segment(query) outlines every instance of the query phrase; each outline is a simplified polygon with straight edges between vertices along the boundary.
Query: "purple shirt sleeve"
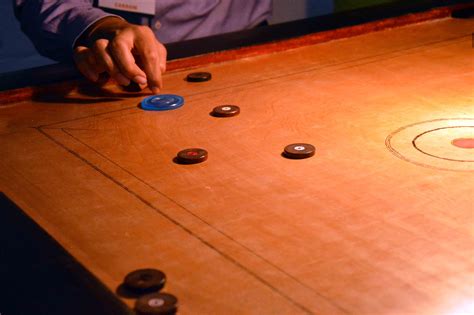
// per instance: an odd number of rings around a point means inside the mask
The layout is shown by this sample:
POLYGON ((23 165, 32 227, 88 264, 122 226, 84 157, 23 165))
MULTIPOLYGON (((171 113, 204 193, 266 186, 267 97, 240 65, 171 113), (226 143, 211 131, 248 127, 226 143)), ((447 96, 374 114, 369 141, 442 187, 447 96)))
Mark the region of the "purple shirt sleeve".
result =
POLYGON ((21 24, 22 29, 32 41, 37 49, 43 55, 58 60, 62 61, 71 59, 73 46, 77 38, 91 25, 95 22, 105 17, 114 15, 106 13, 100 9, 93 7, 92 0, 59 1, 55 0, 14 0, 15 10, 15 14, 21 24))

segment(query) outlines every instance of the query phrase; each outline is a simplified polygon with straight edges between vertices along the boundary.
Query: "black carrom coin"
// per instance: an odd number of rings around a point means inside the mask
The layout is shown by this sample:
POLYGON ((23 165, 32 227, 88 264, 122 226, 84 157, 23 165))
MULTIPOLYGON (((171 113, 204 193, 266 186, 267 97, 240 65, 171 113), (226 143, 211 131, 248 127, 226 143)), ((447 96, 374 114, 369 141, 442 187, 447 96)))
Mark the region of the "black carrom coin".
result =
POLYGON ((283 155, 288 158, 293 159, 302 159, 312 157, 315 153, 315 148, 313 145, 305 143, 296 143, 288 145, 284 148, 284 150, 283 155))
POLYGON ((162 271, 155 269, 140 269, 134 271, 127 274, 124 280, 124 284, 126 288, 133 292, 138 293, 148 293, 155 292, 161 290, 164 286, 166 282, 166 275, 162 271))
POLYGON ((194 73, 189 73, 186 78, 187 81, 190 82, 203 82, 211 80, 212 76, 211 73, 207 72, 192 72, 194 73))
POLYGON ((171 315, 176 313, 178 306, 178 301, 176 297, 170 294, 166 293, 152 293, 141 297, 136 301, 135 306, 135 310, 138 315, 171 315))

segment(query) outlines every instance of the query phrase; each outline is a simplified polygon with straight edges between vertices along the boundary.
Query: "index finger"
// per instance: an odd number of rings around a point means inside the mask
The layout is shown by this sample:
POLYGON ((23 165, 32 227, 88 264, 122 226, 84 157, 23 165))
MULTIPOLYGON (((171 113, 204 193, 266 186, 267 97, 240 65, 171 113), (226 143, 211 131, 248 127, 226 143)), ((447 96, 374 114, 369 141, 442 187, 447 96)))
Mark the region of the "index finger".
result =
POLYGON ((153 34, 151 33, 153 38, 149 41, 145 41, 144 38, 136 41, 135 46, 136 51, 140 58, 144 70, 146 74, 149 88, 155 93, 162 87, 162 73, 163 65, 166 61, 166 54, 163 55, 163 53, 159 48, 158 43, 153 34))

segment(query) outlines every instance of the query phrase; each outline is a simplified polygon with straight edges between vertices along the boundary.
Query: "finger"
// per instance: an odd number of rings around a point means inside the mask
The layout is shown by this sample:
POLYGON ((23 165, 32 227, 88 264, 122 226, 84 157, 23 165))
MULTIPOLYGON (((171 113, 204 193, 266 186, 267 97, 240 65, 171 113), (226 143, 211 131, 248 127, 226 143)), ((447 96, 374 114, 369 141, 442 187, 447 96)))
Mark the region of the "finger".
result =
POLYGON ((167 53, 167 51, 164 45, 157 41, 158 49, 160 56, 161 56, 160 61, 160 69, 162 74, 164 74, 166 71, 167 53))
POLYGON ((99 78, 99 73, 96 66, 96 61, 91 50, 84 46, 79 46, 74 49, 73 58, 78 69, 87 79, 93 82, 97 82, 99 78))
POLYGON ((144 36, 138 38, 135 42, 135 49, 136 53, 140 55, 141 62, 143 63, 143 68, 147 76, 148 86, 154 93, 158 93, 160 88, 162 87, 162 70, 160 64, 163 65, 163 59, 166 60, 166 55, 163 56, 163 50, 158 48, 156 39, 154 35, 151 30, 148 29, 144 31, 144 36))
POLYGON ((132 53, 132 47, 133 39, 128 40, 130 41, 119 39, 115 39, 109 47, 110 54, 123 75, 137 83, 143 85, 147 83, 147 79, 146 75, 139 67, 136 63, 136 61, 132 53))
POLYGON ((93 49, 96 59, 100 67, 106 70, 113 79, 118 83, 125 86, 129 84, 130 80, 122 74, 121 74, 119 69, 115 63, 108 50, 109 42, 107 39, 98 39, 94 44, 92 49, 93 49))

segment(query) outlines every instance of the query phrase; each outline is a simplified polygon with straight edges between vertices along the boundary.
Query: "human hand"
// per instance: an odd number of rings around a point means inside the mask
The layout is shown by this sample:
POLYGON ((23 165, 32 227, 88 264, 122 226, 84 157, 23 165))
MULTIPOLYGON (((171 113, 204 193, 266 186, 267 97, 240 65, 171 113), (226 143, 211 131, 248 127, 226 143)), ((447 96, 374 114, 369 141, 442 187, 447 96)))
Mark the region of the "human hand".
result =
POLYGON ((108 17, 100 20, 86 30, 76 43, 73 55, 77 68, 89 80, 97 82, 100 74, 106 72, 118 83, 125 86, 133 81, 140 85, 147 85, 153 93, 157 94, 162 87, 162 75, 166 70, 166 48, 157 40, 150 27, 131 24, 117 17, 108 17))

